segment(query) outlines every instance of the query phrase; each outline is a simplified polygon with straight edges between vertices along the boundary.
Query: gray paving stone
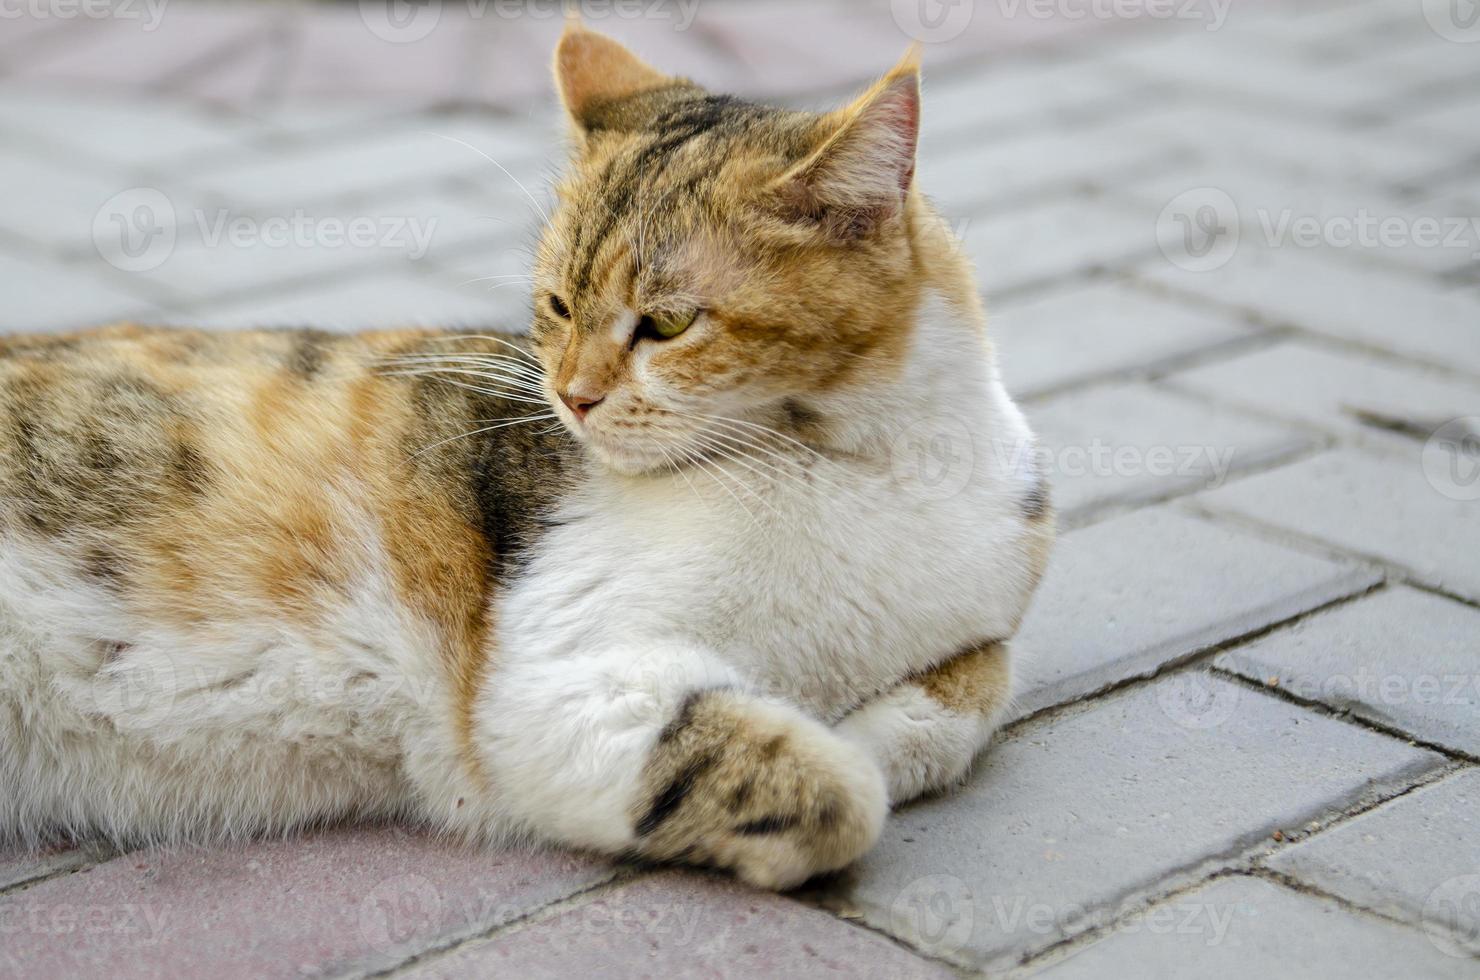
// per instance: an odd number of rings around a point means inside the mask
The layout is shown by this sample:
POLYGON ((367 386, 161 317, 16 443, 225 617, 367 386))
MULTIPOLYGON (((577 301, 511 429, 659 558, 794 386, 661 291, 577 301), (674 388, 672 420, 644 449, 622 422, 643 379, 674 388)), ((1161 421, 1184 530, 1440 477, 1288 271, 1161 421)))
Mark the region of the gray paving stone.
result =
POLYGON ((1480 757, 1480 612, 1459 602, 1399 586, 1315 615, 1219 656, 1216 666, 1409 734, 1425 741, 1480 757))
POLYGON ((1416 932, 1344 909, 1334 902, 1299 893, 1257 878, 1243 876, 1217 881, 1199 890, 1183 894, 1083 948, 1073 948, 1069 957, 1032 974, 1051 980, 1132 977, 1142 980, 1179 980, 1193 976, 1210 980, 1243 980, 1257 975, 1285 980, 1319 980, 1339 976, 1400 980, 1419 976, 1456 979, 1474 977, 1474 964, 1443 954, 1416 932))
POLYGON ((988 753, 972 780, 958 793, 909 807, 892 817, 876 850, 864 858, 838 903, 855 907, 869 924, 899 936, 920 950, 972 967, 1001 968, 1084 928, 1106 922, 1146 889, 1167 886, 1251 847, 1280 827, 1303 825, 1363 799, 1403 788, 1440 763, 1441 757, 1206 675, 1193 682, 1181 674, 1034 722, 1010 733, 988 753), (1192 713, 1184 685, 1192 684, 1213 706, 1207 713, 1192 713))
POLYGON ((1100 60, 1074 60, 1040 64, 999 64, 980 72, 926 80, 922 105, 922 132, 927 146, 934 142, 944 145, 957 139, 970 138, 978 142, 983 133, 990 139, 1019 128, 1040 128, 1072 118, 1089 118, 1122 108, 1126 101, 1140 94, 1136 82, 1126 74, 1100 60))
POLYGON ((486 155, 517 175, 541 172, 532 161, 558 148, 532 146, 526 127, 455 118, 430 117, 411 122, 398 122, 363 136, 322 145, 312 143, 292 150, 263 147, 226 165, 193 175, 194 183, 237 208, 269 208, 313 205, 346 196, 409 183, 423 189, 438 179, 457 176, 484 176, 491 182, 509 179, 482 155, 486 155))
POLYGON ((1148 672, 1188 654, 1243 635, 1370 586, 1379 577, 1372 570, 1328 560, 1263 541, 1161 506, 1066 534, 1057 545, 1044 580, 1015 643, 1017 682, 1014 716, 1087 694, 1118 680, 1148 672))
POLYGON ((1007 204, 1054 191, 1068 191, 1077 186, 1106 181, 1176 164, 1177 147, 1152 141, 1129 141, 1082 124, 983 141, 964 142, 934 150, 927 144, 920 157, 920 186, 946 215, 963 215, 985 206, 1007 204))
MULTIPOLYGON (((239 293, 320 278, 353 269, 375 267, 407 271, 418 265, 456 259, 464 248, 511 237, 510 222, 485 200, 471 200, 466 196, 436 191, 389 195, 355 205, 316 205, 288 208, 276 213, 239 214, 224 208, 176 209, 183 223, 173 249, 154 267, 139 275, 188 298, 201 299, 239 293)), ((507 202, 503 213, 523 216, 516 202, 507 202)))
POLYGON ((79 847, 56 847, 34 852, 9 846, 0 850, 0 891, 42 878, 78 869, 108 858, 112 852, 107 847, 100 845, 84 845, 79 847))
POLYGON ((89 159, 122 166, 146 166, 196 154, 244 146, 246 140, 261 133, 261 128, 235 117, 201 111, 186 104, 155 98, 146 102, 102 93, 62 93, 44 89, 19 91, 8 89, 0 100, 0 129, 27 134, 89 159))
POLYGON ((1145 266, 1145 275, 1152 280, 1185 293, 1200 295, 1273 321, 1393 351, 1442 366, 1480 374, 1480 300, 1457 293, 1445 293, 1408 274, 1381 270, 1348 260, 1294 249, 1240 250, 1225 267, 1203 273, 1180 270, 1163 260, 1145 266))
POLYGON ((112 176, 106 169, 98 171, 57 163, 23 151, 8 140, 0 146, 0 185, 11 189, 0 200, 0 228, 33 242, 78 251, 92 251, 95 220, 103 206, 117 195, 139 184, 121 173, 112 176))
MULTIPOLYGON (((1418 454, 1376 456, 1340 449, 1266 473, 1235 481, 1200 498, 1212 509, 1241 513, 1305 536, 1321 539, 1343 550, 1378 558, 1403 567, 1418 581, 1480 602, 1480 502, 1447 496, 1438 489, 1443 483, 1431 483, 1418 454)), ((1444 486, 1452 492, 1472 490, 1471 484, 1444 486)), ((1437 471, 1436 482, 1445 475, 1437 471)))
POLYGON ((487 977, 562 978, 581 976, 663 977, 794 977, 949 978, 952 971, 915 956, 880 936, 841 921, 824 912, 775 895, 757 892, 721 879, 668 873, 643 879, 482 942, 470 943, 403 975, 420 978, 480 978, 487 977))
POLYGON ((1232 160, 1216 160, 1135 181, 1121 188, 1126 195, 1156 209, 1155 214, 1172 201, 1205 198, 1211 203, 1219 192, 1220 217, 1227 214, 1229 200, 1238 215, 1238 248, 1321 252, 1435 274, 1449 273, 1480 263, 1480 220, 1446 196, 1406 203, 1373 187, 1353 187, 1318 176, 1286 175, 1248 167, 1232 160))
POLYGON ((1156 251, 1154 215, 1139 214, 1134 208, 1102 200, 1063 200, 1023 210, 983 215, 951 222, 977 269, 978 277, 988 296, 1100 269, 1119 267, 1156 251))
POLYGON ((1156 297, 1117 282, 1098 282, 1043 296, 991 304, 989 311, 989 331, 998 352, 999 366, 1009 389, 1017 398, 1027 398, 1079 385, 1100 375, 1156 367, 1198 351, 1249 336, 1251 331, 1235 317, 1156 297))
POLYGON ((116 287, 99 270, 100 261, 67 265, 37 258, 23 258, 0 253, 0 283, 4 283, 4 300, 0 307, 0 332, 48 332, 79 328, 121 319, 149 316, 159 310, 154 303, 116 287))
POLYGON ((1164 382, 1168 387, 1197 393, 1217 401, 1304 422, 1351 439, 1411 447, 1411 436, 1398 434, 1383 426, 1385 421, 1407 420, 1431 429, 1448 419, 1480 414, 1480 382, 1471 383, 1416 364, 1380 360, 1368 354, 1323 346, 1298 339, 1177 373, 1164 382))
POLYGON ((1325 833, 1310 837, 1280 850, 1266 862, 1272 868, 1356 904, 1422 927, 1434 944, 1450 955, 1467 953, 1480 959, 1480 770, 1470 769, 1396 799, 1325 833))
POLYGON ((527 325, 527 315, 521 316, 506 306, 474 294, 461 294, 432 282, 403 273, 381 273, 297 291, 280 291, 261 297, 220 304, 212 303, 168 315, 171 323, 222 329, 240 329, 265 326, 311 326, 345 331, 413 326, 487 326, 523 330, 527 325))
POLYGON ((1126 383, 1094 387, 1066 394, 1030 406, 1027 413, 1046 453, 1056 507, 1066 519, 1110 505, 1132 503, 1223 485, 1229 474, 1293 454, 1311 445, 1311 438, 1285 425, 1262 421, 1191 398, 1139 384, 1126 383))

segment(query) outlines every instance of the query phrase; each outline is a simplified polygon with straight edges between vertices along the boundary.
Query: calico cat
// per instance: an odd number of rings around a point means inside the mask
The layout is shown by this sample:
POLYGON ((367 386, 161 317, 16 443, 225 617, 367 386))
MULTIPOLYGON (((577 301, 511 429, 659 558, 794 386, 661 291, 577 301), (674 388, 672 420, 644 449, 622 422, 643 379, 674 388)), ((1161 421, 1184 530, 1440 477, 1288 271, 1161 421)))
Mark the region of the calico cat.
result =
POLYGON ((225 334, 120 326, 72 335, 0 338, 0 836, 33 844, 57 835, 105 835, 122 843, 223 839, 355 818, 408 819, 485 841, 538 840, 608 854, 721 866, 760 886, 782 888, 850 863, 875 842, 889 806, 958 780, 987 739, 1009 696, 1008 645, 1048 558, 1053 520, 1026 422, 1000 384, 969 265, 914 183, 920 84, 912 55, 845 109, 820 115, 757 106, 657 72, 616 42, 573 25, 556 48, 556 81, 573 129, 574 157, 536 255, 531 333, 261 331, 225 334))

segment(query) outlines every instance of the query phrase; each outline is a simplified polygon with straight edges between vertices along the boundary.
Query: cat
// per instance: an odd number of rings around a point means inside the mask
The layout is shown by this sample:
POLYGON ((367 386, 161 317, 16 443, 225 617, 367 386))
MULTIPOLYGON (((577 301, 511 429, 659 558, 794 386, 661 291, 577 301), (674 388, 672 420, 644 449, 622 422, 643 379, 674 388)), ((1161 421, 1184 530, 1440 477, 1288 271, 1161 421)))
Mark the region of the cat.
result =
POLYGON ((921 87, 914 53, 845 108, 821 114, 761 107, 661 73, 616 42, 573 23, 558 41, 554 72, 574 148, 535 255, 529 333, 251 331, 231 334, 122 325, 68 335, 0 337, 0 836, 33 845, 58 835, 102 835, 124 844, 229 839, 345 820, 405 819, 488 843, 543 842, 599 854, 721 867, 762 888, 786 888, 853 862, 877 840, 890 806, 958 782, 992 733, 1010 698, 1009 645, 1050 554, 1054 520, 1028 425, 1001 385, 969 262, 914 183, 921 87))

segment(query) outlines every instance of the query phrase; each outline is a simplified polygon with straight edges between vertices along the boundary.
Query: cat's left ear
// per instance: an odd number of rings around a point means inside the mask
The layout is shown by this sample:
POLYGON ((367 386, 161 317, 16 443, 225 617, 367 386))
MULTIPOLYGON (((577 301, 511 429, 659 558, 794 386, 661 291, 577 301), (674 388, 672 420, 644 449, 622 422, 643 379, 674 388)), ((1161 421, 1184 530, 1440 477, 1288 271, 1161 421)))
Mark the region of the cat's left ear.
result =
POLYGON ((837 237, 856 238, 866 234, 881 221, 901 211, 914 180, 920 118, 920 75, 919 46, 913 46, 887 75, 847 107, 828 117, 823 130, 829 136, 808 158, 785 174, 773 187, 783 204, 794 216, 819 222, 837 237))
POLYGON ((596 128, 621 128, 618 108, 623 101, 642 92, 674 84, 678 80, 654 69, 621 44, 602 34, 587 30, 574 15, 567 20, 565 29, 557 45, 554 60, 554 72, 560 99, 579 135, 596 128))

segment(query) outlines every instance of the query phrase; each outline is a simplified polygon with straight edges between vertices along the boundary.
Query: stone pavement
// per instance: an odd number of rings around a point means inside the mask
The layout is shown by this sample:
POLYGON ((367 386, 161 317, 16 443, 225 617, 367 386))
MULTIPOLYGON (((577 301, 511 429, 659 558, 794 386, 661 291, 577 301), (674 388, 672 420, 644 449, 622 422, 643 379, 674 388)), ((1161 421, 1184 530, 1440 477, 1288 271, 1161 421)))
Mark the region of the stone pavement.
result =
MULTIPOLYGON (((0 859, 0 976, 440 976, 683 975, 1421 976, 1480 976, 1480 198, 1480 8, 1468 0, 1216 4, 1213 0, 1001 0, 750 3, 609 0, 587 16, 664 65, 748 94, 820 105, 889 65, 912 37, 926 42, 925 137, 920 175, 978 264, 1007 380, 1043 434, 1067 531, 1020 640, 1019 699, 1011 721, 962 792, 904 807, 857 869, 787 897, 755 893, 714 875, 621 867, 555 853, 469 853, 402 828, 348 829, 225 849, 115 854, 96 847, 0 859)), ((527 314, 520 279, 538 210, 504 168, 539 198, 560 153, 545 71, 557 5, 433 2, 414 7, 0 0, 0 329, 56 331, 126 316, 217 325, 520 324, 527 314)))

